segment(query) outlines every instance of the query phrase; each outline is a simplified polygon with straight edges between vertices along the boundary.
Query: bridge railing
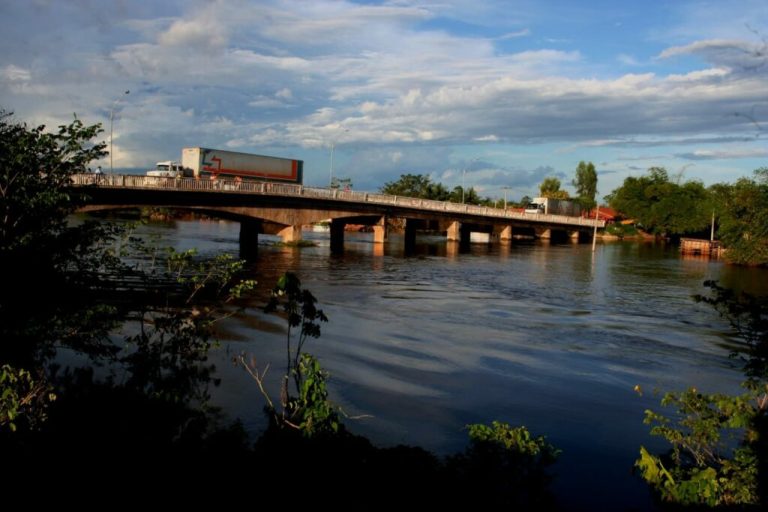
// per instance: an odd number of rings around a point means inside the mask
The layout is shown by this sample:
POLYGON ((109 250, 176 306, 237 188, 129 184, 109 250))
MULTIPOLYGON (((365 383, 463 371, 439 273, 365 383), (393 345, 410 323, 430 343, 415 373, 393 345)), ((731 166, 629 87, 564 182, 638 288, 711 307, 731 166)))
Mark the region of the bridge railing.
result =
POLYGON ((303 197, 360 203, 378 204, 433 211, 439 211, 547 224, 552 224, 594 227, 604 227, 606 221, 559 215, 531 214, 498 208, 382 194, 334 189, 306 187, 302 185, 248 180, 239 181, 226 179, 184 178, 156 177, 135 175, 76 174, 72 177, 75 186, 95 186, 112 188, 155 189, 236 193, 278 196, 303 197))

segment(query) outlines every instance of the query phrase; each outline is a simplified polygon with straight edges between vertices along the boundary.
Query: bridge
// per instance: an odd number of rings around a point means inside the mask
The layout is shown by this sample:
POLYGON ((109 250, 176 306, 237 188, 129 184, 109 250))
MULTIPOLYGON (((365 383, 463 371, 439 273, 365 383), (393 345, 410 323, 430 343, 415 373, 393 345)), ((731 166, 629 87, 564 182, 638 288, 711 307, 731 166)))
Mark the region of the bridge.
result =
POLYGON ((301 226, 330 220, 331 252, 343 252, 344 226, 351 224, 372 226, 374 243, 383 243, 387 236, 388 219, 403 219, 406 251, 414 246, 417 230, 445 231, 448 241, 468 246, 471 232, 488 233, 491 241, 510 242, 514 236, 525 235, 545 239, 559 236, 578 242, 580 234, 590 237, 595 227, 604 227, 606 221, 559 215, 529 214, 505 209, 374 193, 341 190, 271 182, 152 177, 135 175, 109 175, 80 174, 73 176, 73 186, 87 191, 88 202, 79 210, 83 212, 122 208, 151 207, 181 208, 239 221, 241 252, 247 256, 256 250, 259 234, 278 234, 286 243, 301 240, 301 226))

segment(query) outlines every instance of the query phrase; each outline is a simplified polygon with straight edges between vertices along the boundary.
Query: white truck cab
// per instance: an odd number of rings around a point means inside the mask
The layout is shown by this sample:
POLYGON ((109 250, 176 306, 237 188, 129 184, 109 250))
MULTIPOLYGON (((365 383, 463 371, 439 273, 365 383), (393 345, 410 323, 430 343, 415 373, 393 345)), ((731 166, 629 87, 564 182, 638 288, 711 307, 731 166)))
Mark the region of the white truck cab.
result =
POLYGON ((163 161, 158 163, 157 161, 156 168, 147 172, 147 176, 156 177, 181 177, 185 176, 184 169, 180 163, 172 161, 163 161))

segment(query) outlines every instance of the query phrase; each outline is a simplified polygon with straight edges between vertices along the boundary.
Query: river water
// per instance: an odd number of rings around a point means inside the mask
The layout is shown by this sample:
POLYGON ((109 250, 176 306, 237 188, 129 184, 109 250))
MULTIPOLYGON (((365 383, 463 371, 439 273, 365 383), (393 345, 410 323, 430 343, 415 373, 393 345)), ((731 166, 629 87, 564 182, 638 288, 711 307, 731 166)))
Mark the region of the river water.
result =
MULTIPOLYGON (((679 390, 691 385, 707 392, 738 392, 742 374, 727 354, 737 345, 727 324, 710 306, 693 302, 692 295, 705 292, 704 279, 718 279, 725 285, 766 294, 767 270, 734 268, 704 259, 682 259, 674 248, 642 243, 599 244, 594 254, 589 245, 526 243, 505 247, 473 244, 469 253, 455 254, 441 238, 418 237, 415 254, 404 257, 402 239, 394 234, 382 249, 371 243, 371 234, 348 234, 343 257, 330 255, 328 234, 305 232, 303 237, 317 241, 318 247, 295 249, 267 245, 276 238, 262 236, 258 258, 248 269, 261 285, 258 296, 244 311, 220 327, 221 348, 211 354, 223 382, 214 391, 214 400, 231 418, 239 417, 255 438, 264 426, 263 400, 254 381, 230 361, 235 354, 246 353, 262 370, 269 364, 268 382, 276 399, 279 375, 284 369, 284 323, 259 311, 269 290, 283 271, 295 271, 329 317, 320 337, 306 345, 330 373, 330 397, 350 415, 367 417, 345 421, 350 429, 380 445, 415 444, 445 455, 466 447, 465 424, 498 420, 525 426, 564 451, 552 471, 557 475, 552 487, 566 510, 652 510, 648 489, 631 471, 641 444, 658 452, 667 449, 642 423, 645 408, 660 409, 654 390, 679 390), (642 397, 632 389, 638 384, 643 391, 642 397)), ((237 253, 239 224, 223 221, 180 221, 149 224, 144 229, 177 248, 198 248, 202 254, 237 253)))

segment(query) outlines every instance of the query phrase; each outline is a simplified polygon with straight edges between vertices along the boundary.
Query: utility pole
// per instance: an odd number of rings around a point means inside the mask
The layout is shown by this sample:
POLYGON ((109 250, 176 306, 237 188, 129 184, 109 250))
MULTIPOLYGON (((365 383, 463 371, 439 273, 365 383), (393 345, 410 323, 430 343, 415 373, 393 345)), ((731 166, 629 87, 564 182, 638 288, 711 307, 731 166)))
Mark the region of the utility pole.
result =
POLYGON ((595 224, 593 234, 592 248, 592 252, 595 252, 596 248, 597 223, 599 211, 599 204, 597 204, 595 208, 595 224))
POLYGON ((506 212, 507 206, 507 191, 512 188, 508 186, 505 186, 501 188, 504 190, 504 209, 506 212))
POLYGON ((332 140, 330 148, 330 165, 329 188, 333 187, 333 157, 335 145, 339 137, 344 133, 349 132, 349 129, 345 129, 342 133, 338 135, 332 140))
MULTIPOLYGON (((114 111, 117 104, 121 99, 123 97, 121 96, 114 101, 110 110, 110 163, 110 175, 113 175, 113 127, 114 111)), ((128 95, 131 91, 127 90, 122 95, 128 95)))

